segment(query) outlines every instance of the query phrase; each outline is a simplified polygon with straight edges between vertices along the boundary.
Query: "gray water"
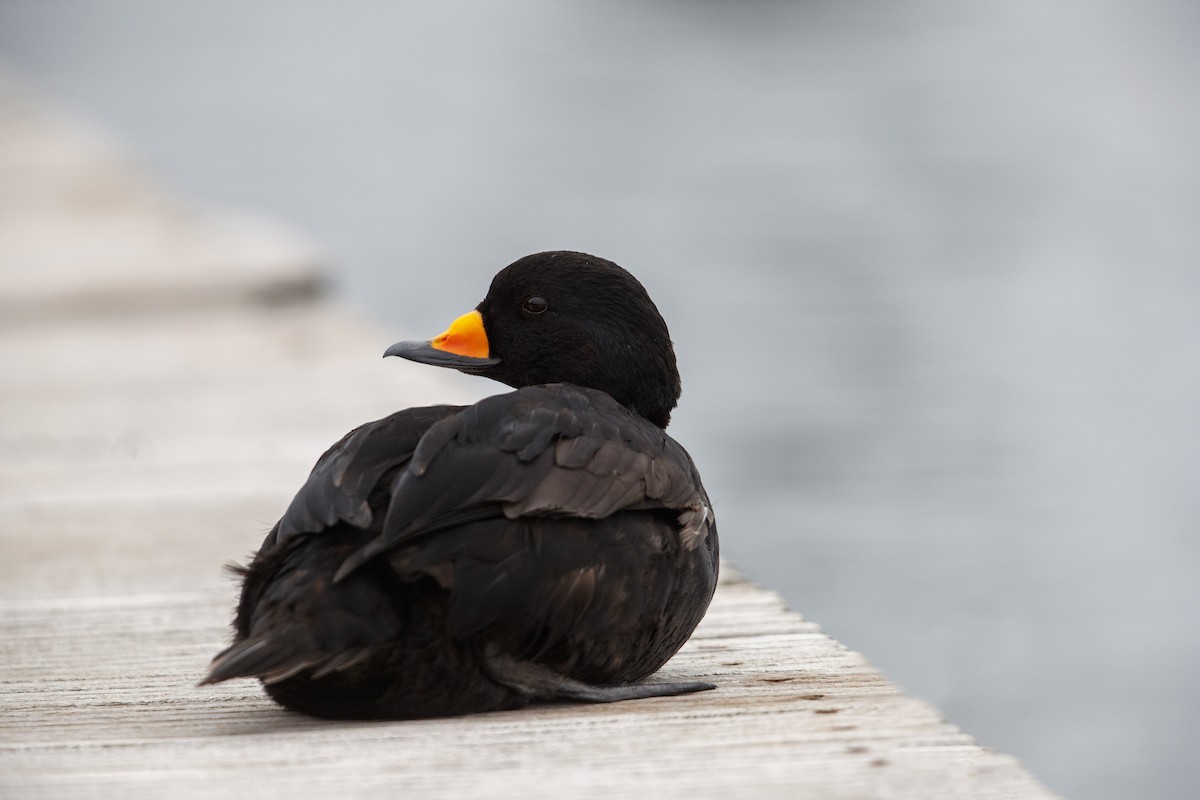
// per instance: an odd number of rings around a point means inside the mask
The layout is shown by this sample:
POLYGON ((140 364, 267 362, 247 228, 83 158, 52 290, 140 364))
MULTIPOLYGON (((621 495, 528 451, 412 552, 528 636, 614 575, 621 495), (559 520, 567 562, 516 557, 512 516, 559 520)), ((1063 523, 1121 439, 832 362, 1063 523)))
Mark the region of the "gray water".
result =
POLYGON ((1194 797, 1197 786, 1200 552, 1200 6, 1184 0, 966 3, 572 3, 204 2, 0 0, 0 60, 63 104, 104 122, 157 176, 194 198, 268 211, 311 233, 327 247, 344 297, 404 337, 434 333, 481 298, 494 271, 524 253, 553 248, 584 249, 616 260, 642 278, 673 329, 686 389, 671 432, 693 452, 716 504, 725 551, 737 564, 982 740, 1019 758, 1054 789, 1078 798, 1194 797))

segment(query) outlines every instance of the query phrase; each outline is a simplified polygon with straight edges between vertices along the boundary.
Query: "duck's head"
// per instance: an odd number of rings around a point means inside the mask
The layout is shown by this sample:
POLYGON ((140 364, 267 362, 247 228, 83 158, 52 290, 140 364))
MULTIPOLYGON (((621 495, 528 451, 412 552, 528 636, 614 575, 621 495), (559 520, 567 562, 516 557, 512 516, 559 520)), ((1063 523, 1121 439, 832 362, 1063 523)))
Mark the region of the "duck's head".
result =
POLYGON ((564 382, 601 390, 649 421, 665 428, 682 389, 667 325, 641 284, 629 273, 611 261, 578 252, 554 251, 525 256, 496 274, 486 297, 474 310, 456 319, 447 331, 428 341, 393 344, 384 354, 490 377, 516 388, 547 383, 564 382))

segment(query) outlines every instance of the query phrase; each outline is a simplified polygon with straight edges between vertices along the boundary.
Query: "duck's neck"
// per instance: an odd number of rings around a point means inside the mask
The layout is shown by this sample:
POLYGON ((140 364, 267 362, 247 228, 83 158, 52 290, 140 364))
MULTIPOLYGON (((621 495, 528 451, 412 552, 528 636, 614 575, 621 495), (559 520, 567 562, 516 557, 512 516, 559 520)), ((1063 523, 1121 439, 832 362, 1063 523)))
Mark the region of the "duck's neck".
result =
POLYGON ((631 370, 624 375, 625 380, 616 385, 621 387, 612 397, 635 413, 661 428, 666 429, 681 392, 680 378, 673 358, 667 358, 652 367, 648 366, 641 371, 631 370))

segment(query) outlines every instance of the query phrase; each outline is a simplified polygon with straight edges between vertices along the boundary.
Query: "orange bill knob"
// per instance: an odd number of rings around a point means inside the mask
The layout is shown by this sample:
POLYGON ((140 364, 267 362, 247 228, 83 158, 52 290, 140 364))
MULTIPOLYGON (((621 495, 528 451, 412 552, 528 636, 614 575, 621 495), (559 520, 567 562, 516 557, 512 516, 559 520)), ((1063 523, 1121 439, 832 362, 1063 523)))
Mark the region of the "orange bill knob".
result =
POLYGON ((483 324, 482 316, 478 310, 473 310, 455 319, 447 330, 430 341, 429 345, 433 348, 457 355, 485 359, 489 357, 489 344, 483 324))
POLYGON ((421 363, 447 367, 470 373, 486 374, 486 368, 500 363, 499 359, 491 356, 488 340, 481 313, 476 310, 464 314, 456 319, 445 332, 428 341, 404 341, 394 344, 385 351, 384 356, 396 356, 421 363))

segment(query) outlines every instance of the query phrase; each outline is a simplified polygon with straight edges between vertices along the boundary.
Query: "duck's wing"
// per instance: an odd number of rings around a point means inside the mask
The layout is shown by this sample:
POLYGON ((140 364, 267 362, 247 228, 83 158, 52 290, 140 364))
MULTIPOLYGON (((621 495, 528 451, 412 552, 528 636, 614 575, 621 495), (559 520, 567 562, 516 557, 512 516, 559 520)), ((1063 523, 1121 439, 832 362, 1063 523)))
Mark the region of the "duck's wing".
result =
POLYGON ((633 414, 602 392, 565 384, 553 384, 526 388, 486 399, 432 425, 420 440, 406 466, 397 474, 381 534, 345 561, 334 580, 341 580, 366 561, 386 551, 448 528, 491 518, 545 517, 604 518, 620 510, 661 509, 677 513, 681 539, 689 550, 703 540, 712 523, 708 501, 695 468, 686 451, 658 427, 633 414))
POLYGON ((437 406, 410 408, 355 428, 326 451, 317 462, 303 486, 293 499, 264 544, 264 548, 302 533, 316 533, 342 522, 366 529, 371 525, 378 508, 372 501, 372 493, 383 484, 388 473, 400 468, 411 459, 423 435, 436 423, 462 411, 462 406, 437 406))

